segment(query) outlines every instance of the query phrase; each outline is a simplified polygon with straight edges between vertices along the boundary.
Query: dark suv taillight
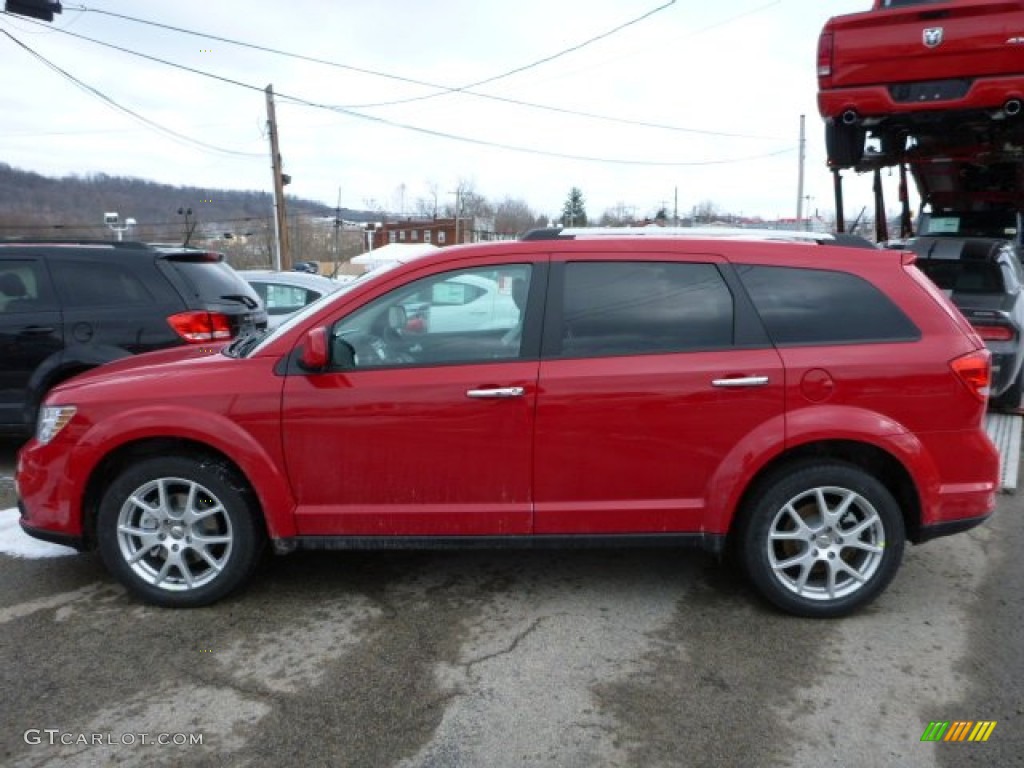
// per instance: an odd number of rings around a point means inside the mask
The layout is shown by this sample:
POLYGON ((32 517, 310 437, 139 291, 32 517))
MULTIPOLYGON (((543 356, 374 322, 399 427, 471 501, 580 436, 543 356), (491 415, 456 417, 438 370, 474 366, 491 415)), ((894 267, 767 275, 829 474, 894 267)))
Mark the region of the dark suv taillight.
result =
POLYGON ((205 311, 192 311, 175 314, 166 319, 174 331, 186 341, 192 343, 200 343, 221 340, 227 340, 233 338, 229 316, 222 313, 205 311))
POLYGON ((989 395, 989 390, 991 379, 991 356, 987 349, 982 349, 956 358, 950 362, 950 366, 972 394, 982 402, 986 401, 989 395))

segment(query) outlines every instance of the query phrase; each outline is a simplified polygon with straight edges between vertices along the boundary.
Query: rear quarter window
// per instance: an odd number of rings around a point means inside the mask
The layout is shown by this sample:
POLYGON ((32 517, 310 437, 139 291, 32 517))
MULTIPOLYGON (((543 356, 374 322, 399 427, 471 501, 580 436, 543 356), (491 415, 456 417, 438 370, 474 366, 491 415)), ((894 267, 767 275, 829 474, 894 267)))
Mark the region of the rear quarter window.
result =
POLYGON ((921 337, 920 330, 884 293, 859 276, 839 271, 796 268, 737 265, 737 271, 772 339, 778 345, 814 345, 916 341, 921 337))

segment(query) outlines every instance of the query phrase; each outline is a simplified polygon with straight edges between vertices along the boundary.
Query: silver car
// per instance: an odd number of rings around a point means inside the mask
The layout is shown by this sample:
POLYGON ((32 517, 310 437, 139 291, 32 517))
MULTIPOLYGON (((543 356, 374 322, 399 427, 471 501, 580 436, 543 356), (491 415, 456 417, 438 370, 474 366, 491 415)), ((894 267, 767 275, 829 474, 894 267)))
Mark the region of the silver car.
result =
POLYGON ((321 275, 295 271, 253 270, 239 270, 239 274, 250 284, 260 297, 267 311, 269 328, 275 328, 289 316, 309 304, 341 288, 342 283, 321 275))

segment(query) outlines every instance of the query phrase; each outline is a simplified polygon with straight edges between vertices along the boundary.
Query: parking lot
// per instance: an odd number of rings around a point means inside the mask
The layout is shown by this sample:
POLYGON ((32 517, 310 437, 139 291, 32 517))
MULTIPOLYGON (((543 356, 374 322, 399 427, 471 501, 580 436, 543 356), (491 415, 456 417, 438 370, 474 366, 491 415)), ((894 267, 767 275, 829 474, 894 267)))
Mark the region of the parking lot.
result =
MULTIPOLYGON (((666 550, 462 553, 302 554, 271 561, 243 593, 207 609, 163 611, 130 600, 91 554, 29 559, 0 555, 0 615, 4 697, 0 763, 16 766, 129 765, 574 766, 826 765, 901 766, 1024 765, 1024 566, 1016 555, 1024 545, 1021 496, 1003 495, 993 520, 972 532, 909 549, 893 586, 867 610, 842 621, 813 621, 790 618, 766 606, 730 569, 697 552, 666 550), (987 743, 921 742, 929 722, 996 721, 987 743)), ((0 475, 9 476, 13 453, 5 444, 0 475)))

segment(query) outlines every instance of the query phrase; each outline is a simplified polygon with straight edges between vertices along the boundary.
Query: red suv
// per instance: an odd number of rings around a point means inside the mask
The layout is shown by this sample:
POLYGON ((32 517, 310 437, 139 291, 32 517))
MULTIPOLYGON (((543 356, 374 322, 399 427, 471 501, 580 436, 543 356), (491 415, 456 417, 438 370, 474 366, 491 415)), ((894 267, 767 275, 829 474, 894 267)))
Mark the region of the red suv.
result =
POLYGON ((194 607, 223 597, 248 579, 267 540, 279 554, 299 549, 602 544, 695 544, 717 553, 734 547, 756 587, 780 608, 805 616, 842 616, 877 596, 894 576, 905 544, 973 528, 992 512, 998 480, 998 456, 982 426, 990 377, 990 352, 958 311, 914 265, 911 253, 824 245, 794 233, 650 232, 544 230, 519 241, 449 248, 382 272, 306 308, 276 329, 206 350, 164 351, 112 363, 57 387, 44 403, 35 437, 19 453, 17 479, 23 529, 36 537, 100 551, 108 567, 130 590, 153 604, 194 607), (430 323, 435 309, 451 321, 460 311, 475 314, 464 322, 430 323), (492 301, 480 302, 480 282, 493 282, 492 301))

